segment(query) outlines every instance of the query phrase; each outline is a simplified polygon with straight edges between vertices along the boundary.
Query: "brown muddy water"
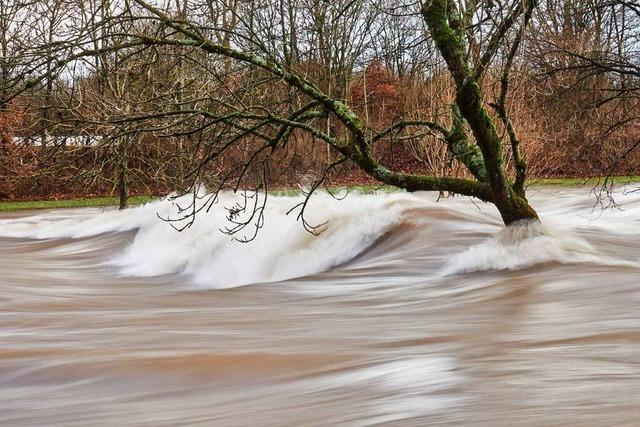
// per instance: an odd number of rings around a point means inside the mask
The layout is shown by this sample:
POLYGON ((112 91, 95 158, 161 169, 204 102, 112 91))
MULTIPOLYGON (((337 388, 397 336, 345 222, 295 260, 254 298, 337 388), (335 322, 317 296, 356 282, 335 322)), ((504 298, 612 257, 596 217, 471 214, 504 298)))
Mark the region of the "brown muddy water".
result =
MULTIPOLYGON (((93 209, 2 214, 0 224, 0 426, 435 426, 640 426, 640 238, 640 194, 618 192, 619 209, 600 211, 588 189, 532 190, 530 199, 541 214, 544 226, 522 225, 503 230, 492 207, 459 198, 438 201, 433 194, 350 195, 340 202, 319 194, 309 212, 311 224, 328 221, 319 237, 310 236, 287 210, 296 203, 295 198, 275 197, 268 201, 264 225, 254 242, 242 245, 219 231, 226 223, 220 207, 197 217, 194 226, 180 234, 156 217, 175 214, 175 205, 165 200, 123 212, 93 209)), ((233 204, 231 195, 224 195, 221 206, 233 204)))

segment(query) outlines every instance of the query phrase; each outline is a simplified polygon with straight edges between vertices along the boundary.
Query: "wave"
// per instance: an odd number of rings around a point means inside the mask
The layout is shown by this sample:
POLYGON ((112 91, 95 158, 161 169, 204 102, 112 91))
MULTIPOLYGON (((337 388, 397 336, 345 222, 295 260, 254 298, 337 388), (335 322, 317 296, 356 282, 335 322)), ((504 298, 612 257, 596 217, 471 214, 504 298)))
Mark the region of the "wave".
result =
POLYGON ((584 263, 600 265, 609 265, 639 267, 639 263, 611 258, 603 255, 587 241, 565 230, 561 231, 537 221, 522 221, 506 227, 496 235, 455 255, 449 259, 441 270, 441 274, 445 276, 456 274, 485 271, 506 270, 518 270, 544 263, 559 263, 563 264, 584 263))
MULTIPOLYGON (((227 208, 242 200, 238 194, 224 193, 210 211, 197 213, 193 225, 178 233, 169 223, 157 218, 178 218, 181 206, 188 206, 192 196, 170 197, 122 211, 99 209, 64 210, 14 219, 0 220, 0 235, 19 238, 42 239, 86 238, 106 233, 135 232, 129 244, 104 261, 124 275, 145 277, 177 274, 188 275, 188 282, 202 288, 225 288, 257 283, 273 282, 320 273, 342 265, 368 267, 395 260, 412 260, 407 274, 433 278, 476 271, 517 270, 543 263, 587 263, 637 267, 639 263, 606 257, 599 251, 606 242, 602 236, 615 235, 618 246, 623 236, 618 233, 635 233, 640 223, 636 220, 640 204, 635 196, 625 196, 627 210, 607 211, 595 218, 584 194, 562 193, 551 200, 542 199, 540 212, 544 224, 537 222, 520 223, 502 229, 495 208, 483 209, 464 198, 435 201, 435 194, 386 193, 367 195, 352 192, 341 201, 325 193, 314 194, 307 209, 306 219, 311 225, 322 224, 318 237, 308 233, 290 209, 302 201, 301 196, 269 196, 264 212, 264 222, 255 239, 248 243, 239 242, 220 230, 230 225, 227 208), (597 237, 597 249, 579 235, 597 237), (455 245, 464 241, 468 249, 455 253, 455 245), (476 244, 484 236, 492 236, 476 244)), ((173 225, 186 225, 182 220, 173 225)), ((235 220, 244 219, 241 213, 235 220)))
MULTIPOLYGON (((178 233, 169 223, 157 218, 178 218, 178 206, 187 206, 192 198, 188 195, 175 199, 167 198, 122 211, 93 209, 68 212, 55 212, 23 218, 0 221, 0 234, 11 237, 42 239, 81 238, 100 234, 136 230, 133 240, 124 250, 106 262, 118 267, 121 274, 135 276, 156 276, 170 274, 186 274, 200 287, 224 288, 256 283, 272 282, 319 273, 350 260, 362 252, 402 219, 405 211, 428 203, 423 199, 403 193, 371 195, 352 193, 343 200, 337 200, 324 192, 313 196, 304 216, 311 225, 323 224, 317 236, 307 232, 296 218, 297 212, 287 214, 291 208, 302 201, 301 197, 270 196, 264 211, 264 224, 253 241, 243 243, 220 231, 230 225, 225 207, 234 206, 239 200, 237 195, 225 192, 209 212, 198 212, 193 225, 178 233)), ((177 221, 174 226, 184 225, 184 221, 177 221)))

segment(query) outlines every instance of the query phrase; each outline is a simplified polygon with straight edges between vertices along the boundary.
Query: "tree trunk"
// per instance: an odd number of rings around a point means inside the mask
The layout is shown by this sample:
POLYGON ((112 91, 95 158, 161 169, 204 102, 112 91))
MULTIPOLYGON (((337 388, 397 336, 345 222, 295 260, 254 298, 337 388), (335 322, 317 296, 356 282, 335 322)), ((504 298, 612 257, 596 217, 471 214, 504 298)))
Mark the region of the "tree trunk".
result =
POLYGON ((128 204, 127 172, 127 158, 126 141, 120 149, 118 165, 118 178, 117 176, 118 183, 119 205, 120 210, 127 208, 128 204))
POLYGON ((121 169, 118 178, 118 182, 119 204, 119 209, 122 210, 128 207, 128 191, 126 183, 126 172, 121 169))
MULTIPOLYGON (((524 197, 517 195, 511 186, 503 190, 509 195, 501 195, 499 199, 502 201, 498 202, 494 202, 500 213, 502 219, 506 226, 521 221, 534 220, 539 220, 537 213, 530 205, 527 199, 524 197)), ((496 189, 492 189, 495 198, 496 189)))
POLYGON ((493 197, 493 202, 498 209, 505 224, 508 225, 518 221, 527 220, 538 220, 537 213, 529 204, 525 196, 517 193, 508 178, 505 169, 503 146, 503 140, 498 134, 493 120, 485 109, 483 103, 482 95, 478 83, 466 81, 458 89, 456 102, 460 110, 467 121, 482 153, 488 181, 493 197))
MULTIPOLYGON (((470 168, 478 180, 486 181, 490 188, 491 200, 497 207, 505 224, 507 225, 524 220, 537 220, 538 216, 526 199, 524 192, 518 193, 510 181, 505 170, 504 151, 504 143, 497 130, 493 120, 486 110, 482 92, 476 76, 469 63, 464 42, 464 27, 460 22, 460 18, 456 13, 456 7, 451 0, 433 0, 426 3, 422 11, 423 17, 456 85, 456 104, 470 128, 482 155, 485 177, 470 168)), ((468 162, 463 162, 469 168, 468 162)))

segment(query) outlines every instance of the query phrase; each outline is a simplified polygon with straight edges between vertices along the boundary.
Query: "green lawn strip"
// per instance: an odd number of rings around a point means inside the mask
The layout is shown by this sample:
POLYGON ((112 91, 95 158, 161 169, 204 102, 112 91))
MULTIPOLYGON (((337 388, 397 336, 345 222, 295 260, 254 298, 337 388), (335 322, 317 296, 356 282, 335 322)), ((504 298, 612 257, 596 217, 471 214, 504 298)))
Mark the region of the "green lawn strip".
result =
MULTIPOLYGON (((590 177, 586 178, 555 178, 531 179, 527 182, 531 186, 570 186, 574 187, 587 186, 595 186, 602 185, 606 182, 604 177, 590 177)), ((611 180, 615 184, 623 185, 633 183, 640 183, 640 176, 618 176, 614 177, 611 177, 607 183, 611 183, 611 180)))
MULTIPOLYGON (((6 202, 0 202, 0 212, 17 211, 21 210, 40 209, 78 208, 87 207, 93 207, 118 206, 118 198, 114 197, 97 197, 95 198, 88 198, 61 200, 16 201, 6 202)), ((135 205, 145 203, 156 198, 155 196, 131 196, 129 199, 129 205, 135 205)))

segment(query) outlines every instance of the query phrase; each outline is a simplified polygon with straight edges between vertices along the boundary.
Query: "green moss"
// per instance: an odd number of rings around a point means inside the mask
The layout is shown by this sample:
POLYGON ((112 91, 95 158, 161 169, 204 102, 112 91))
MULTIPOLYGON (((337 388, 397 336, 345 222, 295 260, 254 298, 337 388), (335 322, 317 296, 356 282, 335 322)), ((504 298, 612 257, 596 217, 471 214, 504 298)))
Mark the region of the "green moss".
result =
POLYGON ((465 59, 465 44, 462 39, 461 31, 455 31, 450 25, 450 20, 457 20, 453 10, 448 10, 446 2, 441 0, 433 0, 426 3, 422 10, 423 17, 438 48, 447 62, 454 78, 460 83, 464 75, 470 74, 470 70, 465 59))
POLYGON ((473 174, 479 181, 484 182, 488 180, 483 157, 479 148, 475 145, 469 144, 464 127, 465 122, 461 115, 458 107, 454 104, 453 111, 454 123, 451 131, 446 138, 449 150, 455 158, 462 162, 473 174))

